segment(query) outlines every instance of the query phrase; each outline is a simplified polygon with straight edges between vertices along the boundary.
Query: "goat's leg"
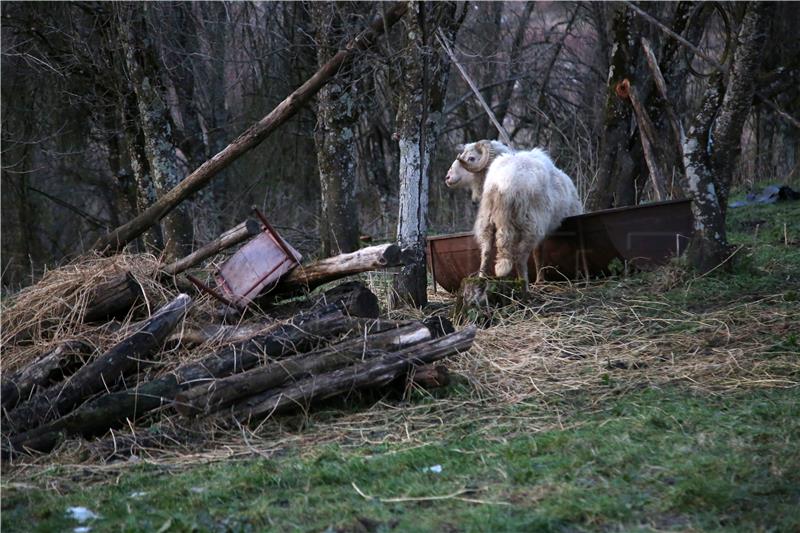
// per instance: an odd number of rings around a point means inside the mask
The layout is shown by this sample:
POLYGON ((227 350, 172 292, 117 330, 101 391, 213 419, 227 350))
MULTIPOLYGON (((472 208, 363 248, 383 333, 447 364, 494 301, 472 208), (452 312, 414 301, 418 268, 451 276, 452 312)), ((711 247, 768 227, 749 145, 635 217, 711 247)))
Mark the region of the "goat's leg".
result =
POLYGON ((499 277, 505 277, 510 274, 514 266, 514 254, 516 246, 515 240, 516 234, 512 228, 502 226, 497 228, 496 235, 497 255, 495 265, 495 275, 499 277))
POLYGON ((479 272, 479 277, 488 277, 492 258, 492 251, 495 235, 494 227, 490 224, 476 228, 476 237, 480 247, 480 252, 481 260, 479 272))
POLYGON ((543 283, 544 279, 542 267, 541 250, 541 245, 537 244, 533 249, 534 264, 536 271, 536 279, 534 284, 537 285, 543 283))
POLYGON ((528 259, 530 256, 532 247, 530 243, 522 242, 518 244, 515 257, 515 266, 518 277, 522 279, 524 283, 523 289, 526 293, 529 282, 528 263, 528 259))

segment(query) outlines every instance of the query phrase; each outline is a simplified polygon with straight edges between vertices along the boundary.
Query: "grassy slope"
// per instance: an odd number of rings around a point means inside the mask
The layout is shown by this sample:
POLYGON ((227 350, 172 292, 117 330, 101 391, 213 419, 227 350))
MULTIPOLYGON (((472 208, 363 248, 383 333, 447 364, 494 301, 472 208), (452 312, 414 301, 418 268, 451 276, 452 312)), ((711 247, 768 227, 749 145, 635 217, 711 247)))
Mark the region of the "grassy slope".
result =
MULTIPOLYGON (((91 523, 92 531, 282 530, 401 531, 570 531, 597 530, 800 531, 800 394, 797 389, 745 389, 718 394, 699 393, 679 382, 647 387, 626 387, 612 371, 608 394, 599 400, 589 393, 568 394, 556 400, 558 410, 565 413, 565 428, 528 432, 525 421, 542 415, 534 402, 507 407, 514 424, 501 423, 487 429, 484 422, 458 424, 421 445, 386 444, 352 447, 331 445, 289 450, 272 459, 250 459, 168 470, 161 466, 143 465, 126 469, 118 479, 108 476, 101 483, 69 482, 62 477, 75 471, 55 468, 36 474, 35 485, 58 477, 63 494, 14 482, 3 482, 2 530, 64 530, 77 524, 64 516, 67 505, 85 505, 102 516, 91 523), (379 498, 425 498, 458 494, 449 498, 393 502, 362 498, 352 484, 365 494, 379 498), (423 470, 438 463, 441 474, 423 470)), ((725 309, 743 302, 773 306, 791 314, 800 298, 800 246, 783 246, 784 222, 790 239, 800 240, 800 207, 796 204, 732 210, 730 218, 731 241, 742 245, 734 272, 690 280, 671 281, 669 271, 639 276, 601 287, 609 301, 646 296, 656 285, 666 289, 665 298, 677 309, 725 309)), ((774 354, 799 353, 796 322, 777 336, 773 328, 753 329, 764 349, 745 357, 769 359, 774 354)), ((455 388, 450 395, 468 394, 455 388)))

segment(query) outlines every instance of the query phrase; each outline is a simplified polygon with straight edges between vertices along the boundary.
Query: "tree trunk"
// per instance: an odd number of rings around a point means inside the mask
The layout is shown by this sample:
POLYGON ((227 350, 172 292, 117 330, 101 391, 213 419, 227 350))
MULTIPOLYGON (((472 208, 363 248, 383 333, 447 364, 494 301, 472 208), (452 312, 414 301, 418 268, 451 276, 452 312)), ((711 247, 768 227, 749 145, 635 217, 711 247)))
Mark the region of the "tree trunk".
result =
POLYGON ((436 28, 440 28, 451 43, 463 18, 456 18, 456 4, 452 2, 427 3, 411 0, 409 4, 410 15, 406 20, 407 43, 400 60, 402 73, 401 96, 396 118, 400 152, 400 204, 397 235, 400 246, 408 251, 408 260, 396 275, 392 296, 392 306, 403 304, 422 307, 427 303, 426 239, 430 157, 435 150, 441 122, 448 76, 449 64, 435 37, 436 28))
POLYGON ((249 422, 291 409, 303 408, 316 401, 332 397, 358 388, 383 386, 416 366, 433 363, 445 357, 466 351, 471 347, 476 331, 473 325, 461 331, 396 352, 387 354, 377 358, 329 373, 304 379, 296 383, 249 398, 233 407, 234 416, 241 422, 249 422))
POLYGON ((202 188, 215 176, 243 154, 261 142, 302 108, 337 71, 359 51, 370 47, 376 38, 403 16, 408 7, 403 1, 389 8, 385 17, 374 22, 347 45, 344 50, 339 51, 330 61, 284 100, 271 112, 243 133, 223 150, 207 161, 188 176, 178 185, 165 194, 153 205, 134 219, 101 238, 93 245, 94 249, 107 253, 112 253, 119 250, 171 211, 185 199, 202 188))
POLYGON ((609 69, 598 171, 597 180, 587 200, 587 211, 599 210, 622 205, 621 199, 615 199, 615 191, 620 192, 625 188, 619 186, 622 181, 630 182, 633 178, 634 162, 629 153, 628 148, 631 117, 631 110, 624 100, 628 96, 621 92, 623 80, 632 77, 633 63, 630 46, 632 15, 625 5, 620 3, 615 5, 616 12, 613 23, 613 52, 609 69))
MULTIPOLYGON (((319 172, 321 195, 320 233, 323 255, 328 256, 357 250, 359 245, 358 212, 355 195, 356 166, 355 149, 355 130, 357 118, 357 107, 355 101, 355 86, 352 66, 343 69, 326 85, 319 91, 317 110, 317 126, 314 135, 319 172)), ((338 10, 348 10, 347 4, 336 4, 328 2, 317 2, 310 5, 316 33, 318 66, 322 67, 331 59, 341 38, 346 32, 342 20, 348 13, 338 14, 338 10)))
POLYGON ((64 386, 48 390, 21 405, 8 415, 8 425, 18 433, 37 426, 64 415, 75 408, 82 400, 95 393, 112 388, 123 378, 133 372, 160 350, 162 344, 184 315, 191 302, 191 297, 182 294, 160 309, 135 332, 91 363, 81 368, 64 386))
MULTIPOLYGON (((160 61, 152 37, 148 37, 147 7, 145 3, 140 7, 122 7, 119 12, 120 35, 127 68, 136 96, 141 130, 144 136, 145 152, 156 193, 159 198, 178 185, 181 180, 172 130, 172 122, 162 86, 160 61)), ((165 251, 167 259, 176 260, 190 251, 192 244, 192 225, 187 205, 180 205, 163 222, 163 234, 165 241, 165 251)))
POLYGON ((737 38, 738 42, 733 58, 727 87, 723 87, 721 72, 712 75, 707 86, 701 108, 688 130, 683 146, 683 160, 686 173, 684 188, 687 194, 693 201, 694 233, 689 250, 690 261, 697 270, 704 272, 716 268, 726 260, 730 252, 726 237, 725 218, 727 202, 734 167, 740 148, 742 130, 749 111, 755 88, 755 81, 766 36, 765 31, 771 4, 763 2, 748 3, 737 38), (713 140, 710 144, 709 134, 713 140))

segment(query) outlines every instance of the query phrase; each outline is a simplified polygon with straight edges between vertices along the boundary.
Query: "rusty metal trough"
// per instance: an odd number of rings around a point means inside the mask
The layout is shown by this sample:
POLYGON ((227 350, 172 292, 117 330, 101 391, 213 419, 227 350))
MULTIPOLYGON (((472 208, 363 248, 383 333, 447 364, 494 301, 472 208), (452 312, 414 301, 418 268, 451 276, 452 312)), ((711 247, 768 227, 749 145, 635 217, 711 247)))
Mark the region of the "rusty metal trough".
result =
MULTIPOLYGON (((635 206, 603 210, 567 218, 558 229, 541 244, 545 278, 553 281, 608 274, 610 265, 615 259, 639 269, 646 269, 666 263, 670 258, 680 255, 686 248, 692 233, 692 218, 690 200, 674 200, 635 206)), ((427 247, 428 265, 435 282, 449 292, 456 292, 464 278, 477 273, 480 265, 479 248, 471 232, 429 237, 427 247)), ((528 260, 530 273, 535 271, 532 257, 528 260)))

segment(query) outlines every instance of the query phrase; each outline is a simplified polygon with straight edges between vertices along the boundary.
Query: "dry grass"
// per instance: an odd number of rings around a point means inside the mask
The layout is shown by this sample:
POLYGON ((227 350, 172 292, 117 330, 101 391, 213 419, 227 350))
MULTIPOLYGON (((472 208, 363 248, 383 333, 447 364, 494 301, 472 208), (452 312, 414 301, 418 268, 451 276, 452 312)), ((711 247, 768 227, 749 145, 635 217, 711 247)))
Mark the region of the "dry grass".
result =
MULTIPOLYGON (((776 348, 772 340, 785 337, 794 321, 785 305, 774 305, 782 295, 768 296, 747 303, 731 304, 715 310, 692 312, 671 303, 661 291, 686 281, 672 270, 654 279, 652 288, 631 292, 649 297, 618 296, 610 299, 604 285, 615 281, 579 285, 553 284, 542 286, 528 303, 500 313, 496 324, 479 332, 471 351, 449 360, 449 368, 464 377, 464 383, 441 398, 419 390, 412 402, 399 402, 394 399, 357 403, 358 410, 338 405, 323 407, 311 414, 271 419, 254 428, 222 429, 208 422, 184 420, 166 409, 139 426, 113 432, 113 437, 90 443, 72 439, 48 457, 25 459, 10 472, 14 477, 55 462, 101 472, 130 464, 107 460, 133 456, 156 464, 177 466, 250 455, 270 456, 288 449, 313 450, 316 445, 335 442, 345 447, 390 442, 406 447, 428 446, 444 439, 456 427, 468 426, 490 440, 521 430, 532 432, 568 426, 571 422, 563 400, 579 393, 597 404, 631 389, 678 384, 710 394, 721 394, 738 389, 800 386, 800 357, 776 348)), ((429 295, 435 313, 446 313, 452 304, 450 296, 440 291, 429 295)), ((385 299, 391 279, 372 275, 370 286, 385 299)), ((394 318, 421 318, 421 311, 388 312, 394 318)), ((143 273, 149 263, 131 261, 127 266, 143 273)), ((168 296, 152 288, 155 301, 168 296)), ((29 321, 44 314, 29 309, 29 321)), ((74 294, 75 282, 62 292, 74 294)), ((34 294, 19 295, 35 302, 34 294)), ((183 352, 176 359, 196 356, 183 352)))

